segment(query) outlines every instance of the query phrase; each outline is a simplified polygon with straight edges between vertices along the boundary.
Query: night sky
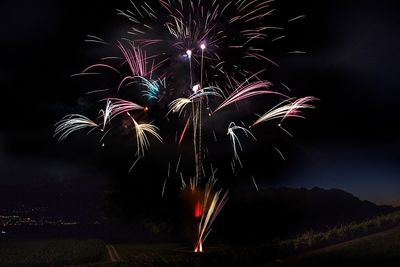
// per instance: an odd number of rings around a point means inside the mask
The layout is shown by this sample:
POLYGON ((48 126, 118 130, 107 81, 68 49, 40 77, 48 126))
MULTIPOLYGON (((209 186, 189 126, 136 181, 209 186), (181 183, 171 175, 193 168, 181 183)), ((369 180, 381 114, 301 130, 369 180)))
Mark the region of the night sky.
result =
MULTIPOLYGON (((307 119, 288 123, 287 127, 295 137, 291 138, 284 133, 264 128, 266 140, 249 146, 242 159, 248 167, 240 173, 235 185, 247 188, 250 193, 255 190, 249 175, 253 175, 261 187, 274 186, 339 188, 365 199, 381 204, 400 205, 400 143, 398 126, 399 120, 398 104, 400 83, 398 65, 400 61, 400 18, 396 1, 299 1, 277 0, 275 16, 285 20, 303 14, 307 17, 287 26, 287 32, 290 37, 288 49, 306 51, 306 54, 278 54, 274 57, 281 67, 271 70, 274 79, 289 86, 294 96, 318 96, 317 109, 307 113, 307 119), (271 146, 279 147, 287 159, 283 162, 271 146)), ((83 134, 77 134, 62 143, 53 138, 54 124, 66 114, 87 111, 91 107, 85 95, 88 88, 84 82, 69 76, 80 71, 104 54, 104 50, 84 42, 87 34, 93 34, 112 41, 117 39, 125 32, 128 22, 115 14, 115 9, 129 7, 129 1, 55 1, 45 0, 41 1, 1 1, 0 6, 0 87, 2 94, 2 121, 0 125, 0 193, 18 202, 37 200, 42 203, 73 200, 71 205, 88 200, 95 202, 106 192, 119 189, 121 179, 131 179, 144 190, 161 191, 163 178, 170 155, 156 145, 149 151, 146 163, 129 173, 128 169, 134 158, 134 147, 128 145, 102 150, 95 139, 83 134), (68 200, 55 193, 60 187, 74 192, 68 200), (148 180, 156 176, 150 186, 146 186, 148 180)), ((263 129, 256 131, 260 138, 263 134, 263 129)))

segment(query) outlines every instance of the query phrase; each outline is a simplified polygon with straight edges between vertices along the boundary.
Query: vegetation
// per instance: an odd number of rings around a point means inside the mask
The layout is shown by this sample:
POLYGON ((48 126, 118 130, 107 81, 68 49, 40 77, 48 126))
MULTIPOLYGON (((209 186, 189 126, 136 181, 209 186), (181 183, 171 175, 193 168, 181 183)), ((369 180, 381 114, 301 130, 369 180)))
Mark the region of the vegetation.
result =
POLYGON ((301 254, 295 257, 289 258, 286 262, 282 262, 279 266, 285 267, 288 266, 342 266, 396 266, 400 266, 400 257, 399 253, 400 249, 400 228, 395 228, 388 231, 372 235, 333 246, 301 254))
POLYGON ((291 252, 299 252, 337 243, 374 233, 400 225, 400 210, 392 213, 378 216, 360 223, 354 223, 346 224, 331 228, 324 232, 318 232, 310 231, 302 234, 293 239, 282 241, 279 244, 282 250, 287 250, 291 252))
POLYGON ((0 266, 7 266, 11 267, 22 266, 62 266, 70 264, 81 264, 101 261, 106 259, 106 252, 104 242, 99 240, 42 240, 38 241, 0 241, 0 266))

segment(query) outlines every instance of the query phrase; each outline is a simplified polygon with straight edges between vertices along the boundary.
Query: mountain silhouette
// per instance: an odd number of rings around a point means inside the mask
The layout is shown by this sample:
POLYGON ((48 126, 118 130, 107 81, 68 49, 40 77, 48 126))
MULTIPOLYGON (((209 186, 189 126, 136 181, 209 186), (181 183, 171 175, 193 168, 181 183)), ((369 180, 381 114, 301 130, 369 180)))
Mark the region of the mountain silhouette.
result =
POLYGON ((363 201, 349 193, 339 189, 331 189, 327 190, 316 187, 309 189, 301 188, 297 189, 293 188, 281 187, 283 188, 267 188, 251 194, 238 191, 232 192, 230 201, 222 212, 216 223, 214 234, 224 236, 224 239, 228 238, 232 241, 245 241, 264 240, 267 238, 289 238, 303 232, 311 230, 316 231, 323 231, 338 225, 354 222, 360 222, 375 216, 392 212, 396 210, 395 207, 378 205, 368 201, 363 201))

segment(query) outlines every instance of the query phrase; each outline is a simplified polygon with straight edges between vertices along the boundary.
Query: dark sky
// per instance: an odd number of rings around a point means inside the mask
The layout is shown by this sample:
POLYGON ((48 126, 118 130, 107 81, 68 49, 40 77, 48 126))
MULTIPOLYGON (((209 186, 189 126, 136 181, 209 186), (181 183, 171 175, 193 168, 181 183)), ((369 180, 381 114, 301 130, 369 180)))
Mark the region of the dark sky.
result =
MULTIPOLYGON (((280 67, 275 78, 291 87, 295 96, 313 95, 321 99, 317 104, 318 108, 308 114, 307 120, 288 125, 295 137, 284 136, 270 142, 266 141, 260 143, 261 148, 250 147, 244 158, 252 172, 243 171, 243 185, 254 191, 249 175, 253 174, 261 186, 282 185, 301 187, 339 188, 354 194, 359 197, 380 203, 400 205, 399 149, 400 145, 398 126, 398 104, 400 84, 398 66, 400 59, 400 18, 396 1, 333 1, 300 1, 278 0, 276 15, 288 19, 305 13, 306 18, 289 26, 290 49, 306 51, 308 54, 277 56, 280 67), (270 146, 277 144, 287 158, 283 163, 270 146)), ((105 191, 114 189, 116 180, 123 174, 134 179, 141 179, 146 176, 145 167, 139 167, 136 173, 126 174, 134 156, 124 149, 116 156, 117 149, 105 154, 100 150, 97 143, 83 134, 59 144, 52 136, 54 123, 67 113, 88 110, 83 83, 69 77, 94 61, 104 51, 94 49, 84 42, 86 34, 94 34, 108 40, 116 40, 126 28, 126 21, 116 15, 115 9, 127 7, 128 1, 117 3, 113 1, 21 1, 16 0, 0 2, 0 46, 2 53, 0 61, 0 88, 2 92, 2 122, 0 126, 0 187, 7 188, 9 194, 17 197, 20 188, 46 187, 53 184, 92 196, 94 200, 105 191), (121 158, 130 155, 132 159, 118 162, 121 158)), ((156 146, 147 160, 157 161, 164 157, 169 157, 167 148, 158 152, 156 146)), ((163 178, 156 181, 157 190, 161 190, 163 178)), ((45 193, 40 196, 46 201, 54 200, 45 193)), ((163 174, 166 166, 164 162, 161 167, 163 174)))

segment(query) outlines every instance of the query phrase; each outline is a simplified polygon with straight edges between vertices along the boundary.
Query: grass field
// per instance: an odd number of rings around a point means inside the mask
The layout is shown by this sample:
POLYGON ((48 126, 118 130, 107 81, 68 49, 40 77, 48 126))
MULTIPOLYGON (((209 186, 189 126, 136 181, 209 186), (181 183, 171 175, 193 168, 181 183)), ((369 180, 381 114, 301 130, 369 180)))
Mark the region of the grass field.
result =
POLYGON ((390 266, 400 266, 400 227, 398 227, 387 231, 336 245, 306 253, 290 258, 287 261, 277 265, 282 267, 297 266, 383 266, 381 267, 390 266))
POLYGON ((0 241, 0 266, 4 267, 35 266, 39 266, 43 267, 50 266, 62 266, 76 264, 74 265, 104 261, 107 259, 104 241, 98 240, 36 240, 34 241, 0 241))
POLYGON ((100 240, 53 240, 19 241, 0 241, 0 266, 18 267, 23 266, 40 266, 47 267, 51 266, 108 267, 152 267, 165 266, 181 267, 246 266, 256 266, 262 263, 268 263, 264 267, 276 266, 280 267, 305 266, 400 266, 400 226, 390 230, 330 246, 339 240, 349 240, 349 237, 356 238, 358 234, 364 234, 364 228, 377 231, 376 225, 387 227, 386 220, 399 217, 397 212, 397 216, 389 215, 357 224, 344 225, 330 229, 328 232, 322 233, 309 232, 292 239, 251 246, 222 244, 215 246, 207 244, 205 253, 199 254, 192 253, 192 249, 189 245, 173 244, 106 244, 100 240), (325 243, 328 247, 316 249, 325 243), (280 259, 275 261, 276 257, 280 259))
POLYGON ((201 255, 193 253, 192 247, 190 247, 178 244, 116 244, 114 246, 120 257, 123 261, 123 263, 112 265, 115 266, 172 266, 176 267, 180 266, 184 267, 197 266, 222 266, 223 263, 220 259, 224 253, 223 249, 209 248, 207 252, 201 255))

